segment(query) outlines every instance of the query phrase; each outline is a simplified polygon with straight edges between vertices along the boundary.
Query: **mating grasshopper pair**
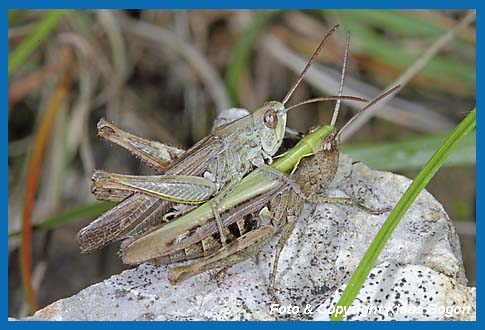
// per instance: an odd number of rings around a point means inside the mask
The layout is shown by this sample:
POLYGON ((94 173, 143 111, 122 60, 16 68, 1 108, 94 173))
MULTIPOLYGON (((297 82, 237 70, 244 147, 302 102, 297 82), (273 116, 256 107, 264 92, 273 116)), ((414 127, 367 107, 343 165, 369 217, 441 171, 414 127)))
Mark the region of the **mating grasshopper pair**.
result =
POLYGON ((210 135, 182 154, 178 150, 138 138, 124 135, 112 125, 102 121, 97 125, 101 135, 131 151, 159 171, 163 175, 153 176, 134 176, 118 175, 100 171, 96 172, 93 177, 95 184, 93 191, 99 198, 120 201, 118 205, 104 214, 80 231, 78 235, 81 251, 85 253, 98 249, 133 232, 140 233, 144 231, 147 223, 155 225, 185 213, 191 208, 189 204, 199 204, 215 196, 211 201, 211 207, 214 214, 221 242, 225 243, 226 239, 222 222, 218 211, 220 202, 238 185, 243 176, 249 172, 253 166, 259 167, 272 162, 272 157, 280 147, 285 133, 287 111, 304 104, 322 101, 348 99, 360 101, 367 101, 363 98, 342 95, 310 99, 285 109, 285 105, 301 81, 320 51, 338 27, 338 24, 327 33, 295 83, 281 102, 275 101, 268 102, 251 114, 217 129, 210 135), (159 151, 152 149, 162 149, 165 155, 160 155, 159 151), (181 155, 175 159, 171 157, 175 155, 181 155))
MULTIPOLYGON (((133 136, 103 121, 98 125, 100 135, 126 148, 164 174, 162 181, 159 176, 142 177, 113 175, 105 172, 95 172, 93 193, 100 199, 123 200, 120 204, 80 231, 79 236, 83 253, 98 248, 115 239, 131 237, 122 249, 122 260, 127 263, 138 263, 156 258, 165 263, 204 257, 193 264, 172 269, 169 274, 170 282, 176 283, 208 269, 230 266, 256 254, 267 241, 283 228, 271 278, 272 289, 280 252, 293 229, 305 199, 341 203, 352 203, 366 207, 350 199, 322 198, 318 199, 316 193, 324 190, 333 179, 338 165, 338 134, 334 127, 338 108, 337 104, 331 124, 309 134, 288 153, 273 163, 271 169, 264 165, 264 157, 270 158, 281 145, 286 122, 286 111, 294 107, 284 109, 285 104, 335 27, 325 38, 305 68, 297 82, 282 102, 271 102, 259 109, 252 115, 225 126, 184 153, 178 149, 166 148, 162 145, 133 136), (173 202, 193 203, 205 200, 219 190, 219 194, 194 210, 165 223, 159 220, 173 206, 173 202), (249 171, 250 163, 260 167, 241 180, 242 176, 249 171), (283 174, 293 169, 295 183, 283 174), (188 177, 181 174, 199 175, 206 174, 206 178, 188 177), (230 180, 226 182, 222 174, 230 174, 230 180), (249 142, 249 147, 240 143, 242 139, 249 142), (230 143, 238 143, 239 150, 230 143), (206 173, 220 175, 212 177, 206 173), (236 168, 242 172, 233 173, 236 168), (254 126, 250 126, 248 121, 252 121, 254 126), (216 148, 216 154, 210 148, 216 148)), ((301 104, 316 100, 349 98, 356 100, 363 99, 342 96, 343 76, 339 95, 335 97, 314 99, 301 104)))
MULTIPOLYGON (((204 257, 188 265, 175 267, 168 272, 168 279, 174 285, 204 271, 217 268, 226 268, 258 254, 262 247, 277 234, 281 234, 277 247, 270 280, 270 289, 273 290, 278 265, 279 255, 295 226, 305 201, 328 203, 351 204, 373 214, 380 214, 388 210, 374 210, 350 198, 326 197, 325 192, 335 176, 338 167, 339 151, 339 133, 333 125, 327 125, 309 133, 292 149, 272 164, 273 171, 265 168, 256 169, 244 178, 235 190, 230 193, 222 202, 219 211, 230 243, 223 246, 218 239, 214 218, 209 202, 159 228, 125 243, 121 250, 121 256, 124 263, 135 264, 156 259, 158 263, 167 264, 204 257), (283 174, 292 171, 288 178, 283 174)), ((383 95, 382 98, 395 90, 393 89, 383 95)))

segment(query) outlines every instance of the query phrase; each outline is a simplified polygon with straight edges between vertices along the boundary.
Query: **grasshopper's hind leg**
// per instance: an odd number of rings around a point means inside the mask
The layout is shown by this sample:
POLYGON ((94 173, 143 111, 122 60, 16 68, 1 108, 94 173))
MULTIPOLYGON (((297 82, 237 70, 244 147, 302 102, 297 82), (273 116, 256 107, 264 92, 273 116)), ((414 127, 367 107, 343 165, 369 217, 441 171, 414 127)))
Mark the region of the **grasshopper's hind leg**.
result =
POLYGON ((97 125, 98 132, 98 136, 111 142, 114 143, 127 150, 140 159, 145 163, 159 172, 164 172, 165 168, 173 161, 183 154, 186 151, 181 149, 155 141, 147 140, 125 131, 104 119, 100 119, 97 125))
POLYGON ((235 240, 225 245, 214 254, 196 261, 188 265, 172 268, 168 273, 168 279, 170 283, 174 285, 192 277, 193 276, 212 269, 219 268, 228 268, 249 258, 257 254, 273 235, 273 227, 269 226, 264 226, 247 233, 235 240))

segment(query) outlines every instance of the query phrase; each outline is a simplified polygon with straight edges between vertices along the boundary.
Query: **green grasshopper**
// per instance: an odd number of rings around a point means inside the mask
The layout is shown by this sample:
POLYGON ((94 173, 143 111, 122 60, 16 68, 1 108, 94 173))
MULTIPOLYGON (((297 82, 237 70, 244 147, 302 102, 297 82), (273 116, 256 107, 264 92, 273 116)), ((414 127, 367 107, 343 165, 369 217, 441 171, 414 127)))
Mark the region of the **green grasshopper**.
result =
MULTIPOLYGON (((270 288, 273 293, 279 257, 281 251, 294 228, 303 205, 304 201, 352 204, 374 214, 380 214, 388 210, 374 210, 350 198, 330 198, 321 196, 332 181, 337 171, 339 154, 338 149, 340 133, 333 125, 327 125, 309 133, 291 150, 272 164, 274 172, 256 169, 243 179, 238 187, 226 197, 220 205, 219 211, 229 238, 229 243, 223 246, 213 235, 217 235, 210 206, 206 203, 169 223, 151 232, 133 240, 122 247, 121 254, 123 262, 130 264, 136 264, 154 259, 158 262, 165 264, 202 257, 189 265, 175 267, 168 272, 168 279, 173 284, 177 284, 199 273, 216 268, 224 269, 258 254, 262 247, 276 234, 281 232, 270 279, 270 288), (283 173, 293 170, 289 180, 283 173)), ((394 91, 397 87, 385 93, 363 109, 364 110, 394 91)))
MULTIPOLYGON (((271 164, 272 157, 281 145, 285 130, 287 112, 303 104, 328 100, 347 99, 362 101, 367 101, 361 98, 341 95, 311 99, 287 108, 285 105, 301 81, 316 57, 338 26, 337 25, 327 33, 305 67, 295 83, 281 102, 273 101, 267 103, 253 113, 218 129, 182 154, 175 149, 168 151, 168 157, 159 158, 156 152, 139 150, 134 153, 159 170, 164 175, 152 176, 128 176, 99 171, 94 173, 95 188, 93 189, 98 198, 122 201, 78 232, 81 252, 86 253, 100 248, 118 239, 124 238, 134 232, 140 232, 163 219, 168 219, 167 214, 172 215, 169 211, 175 209, 175 216, 187 212, 189 208, 175 203, 192 204, 201 203, 215 195, 210 204, 214 214, 221 242, 226 242, 222 221, 218 212, 218 205, 223 198, 235 188, 241 179, 253 166, 264 167, 266 159, 271 164), (175 160, 168 162, 173 155, 179 155, 175 160)), ((131 139, 119 144, 127 149, 153 147, 151 141, 131 139)), ((113 135, 114 126, 103 121, 97 126, 102 135, 113 135)), ((120 142, 113 138, 112 142, 120 142)))

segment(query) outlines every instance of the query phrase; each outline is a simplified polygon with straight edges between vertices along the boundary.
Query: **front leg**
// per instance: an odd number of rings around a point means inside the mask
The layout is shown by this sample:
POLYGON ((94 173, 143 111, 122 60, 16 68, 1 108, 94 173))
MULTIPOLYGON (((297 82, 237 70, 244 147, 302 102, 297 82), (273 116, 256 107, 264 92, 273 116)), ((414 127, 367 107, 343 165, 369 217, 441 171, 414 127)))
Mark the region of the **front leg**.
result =
POLYGON ((216 222, 221 242, 223 246, 225 245, 227 240, 224 233, 224 228, 221 216, 219 210, 220 205, 225 197, 231 192, 235 189, 240 182, 245 172, 235 176, 224 187, 210 202, 210 204, 214 218, 216 222))
POLYGON ((210 202, 210 206, 215 219, 220 238, 221 244, 224 246, 227 240, 224 232, 224 228, 221 216, 220 215, 219 208, 223 200, 237 187, 244 176, 249 170, 251 166, 250 163, 245 163, 241 171, 237 173, 233 173, 233 175, 231 179, 218 193, 210 202))
POLYGON ((279 180, 284 183, 297 195, 301 198, 303 199, 307 199, 300 187, 300 185, 290 176, 288 176, 280 171, 268 165, 264 164, 263 164, 258 167, 259 168, 263 171, 269 173, 273 175, 279 180))

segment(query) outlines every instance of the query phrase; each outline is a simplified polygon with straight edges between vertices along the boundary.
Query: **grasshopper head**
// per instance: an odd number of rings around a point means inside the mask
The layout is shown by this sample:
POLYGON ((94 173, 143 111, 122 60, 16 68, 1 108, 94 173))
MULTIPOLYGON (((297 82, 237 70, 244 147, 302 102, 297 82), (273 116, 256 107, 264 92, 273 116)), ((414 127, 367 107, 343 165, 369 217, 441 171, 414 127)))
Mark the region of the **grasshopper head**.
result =
POLYGON ((281 145, 282 141, 284 137, 287 117, 285 106, 280 102, 272 101, 267 103, 253 113, 255 127, 257 127, 263 152, 268 155, 271 156, 275 154, 281 145))

